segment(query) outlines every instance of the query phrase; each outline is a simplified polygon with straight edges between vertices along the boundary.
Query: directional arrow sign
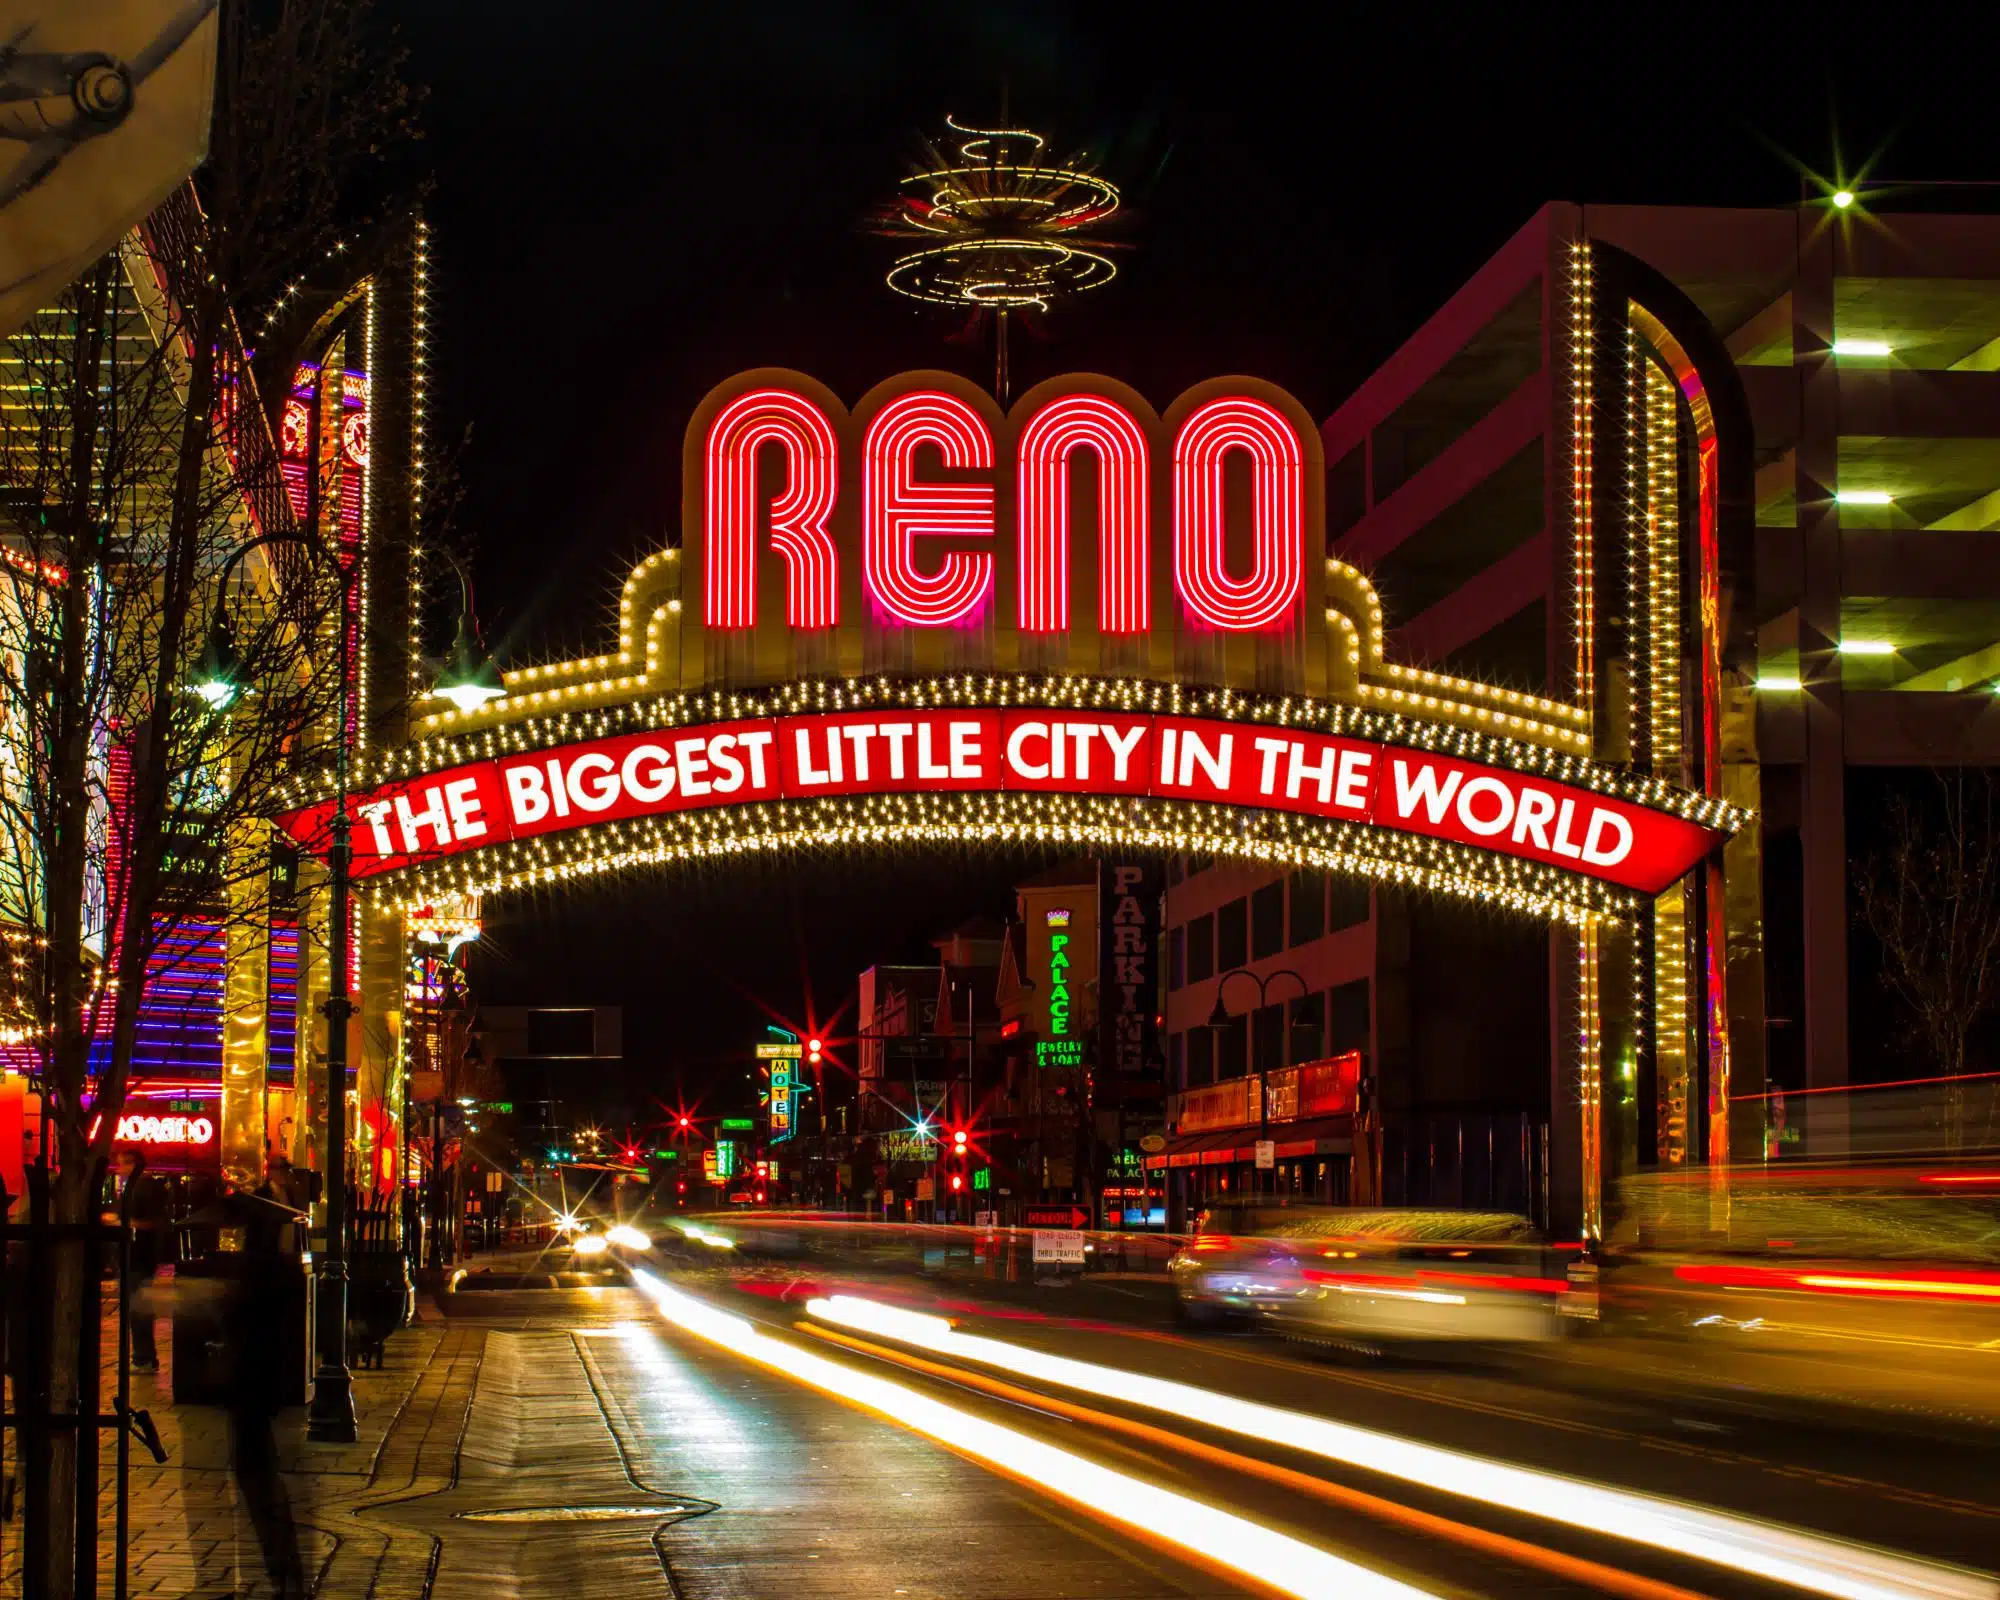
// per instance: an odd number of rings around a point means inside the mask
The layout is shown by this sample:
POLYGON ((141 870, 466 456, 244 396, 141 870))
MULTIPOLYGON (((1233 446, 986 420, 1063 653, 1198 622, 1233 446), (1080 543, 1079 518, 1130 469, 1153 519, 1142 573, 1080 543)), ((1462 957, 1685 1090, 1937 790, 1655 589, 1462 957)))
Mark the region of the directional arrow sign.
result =
POLYGON ((1025 1206, 1023 1212, 1024 1225, 1031 1228, 1080 1229, 1086 1227, 1090 1219, 1090 1212, 1081 1206, 1065 1204, 1049 1206, 1025 1206))

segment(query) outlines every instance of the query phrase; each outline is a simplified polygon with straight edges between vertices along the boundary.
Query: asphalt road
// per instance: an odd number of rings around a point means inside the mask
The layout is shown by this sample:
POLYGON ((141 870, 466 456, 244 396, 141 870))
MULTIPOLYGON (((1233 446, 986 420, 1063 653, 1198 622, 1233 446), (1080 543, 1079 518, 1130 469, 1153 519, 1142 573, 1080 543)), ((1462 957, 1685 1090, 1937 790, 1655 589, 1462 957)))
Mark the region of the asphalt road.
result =
POLYGON ((1160 1595, 1274 1591, 1255 1576, 1290 1570, 1260 1556, 1259 1540, 1273 1533, 1350 1567, 1343 1577, 1318 1567, 1283 1592, 1359 1594, 1371 1573, 1430 1594, 1616 1593, 1643 1598, 1799 1593, 2000 1595, 1986 1569, 2000 1565, 2000 1479, 1985 1441, 1832 1425, 1813 1410, 1788 1419, 1695 1402, 1672 1390, 1582 1380, 1561 1361, 1385 1365, 1248 1335, 1186 1334, 1163 1324, 1156 1294, 1102 1282, 1084 1294, 1015 1284, 983 1288, 865 1272, 830 1273, 811 1263, 737 1263, 673 1246, 640 1262, 650 1334, 593 1344, 605 1385, 648 1450, 672 1453, 676 1488, 747 1514, 690 1520, 668 1531, 677 1583, 690 1595, 1160 1595), (833 1291, 908 1311, 948 1311, 957 1329, 932 1348, 921 1324, 854 1327, 808 1311, 809 1300, 833 1291), (1193 1418, 1124 1391, 1131 1374, 1271 1408, 1257 1415, 1193 1418), (1333 1421, 1359 1430, 1360 1452, 1333 1459, 1273 1438, 1299 1423, 1333 1421), (1545 1515, 1579 1482, 1672 1501, 1586 1506, 1567 1522, 1545 1515), (1470 1494, 1444 1486, 1467 1459, 1481 1485, 1499 1462, 1547 1475, 1470 1494), (1107 1386, 1027 1369, 1052 1355, 1122 1376, 1107 1386), (1454 1453, 1390 1473, 1377 1456, 1413 1442, 1454 1453), (1679 1508, 1717 1508, 1760 1525, 1717 1531, 1679 1508), (1650 1545, 1608 1530, 1666 1526, 1650 1545), (959 1349, 967 1336, 998 1341, 996 1351, 959 1349), (1958 1569, 1897 1565, 1890 1552, 1958 1569), (1699 1554, 1714 1539, 1731 1546, 1718 1560, 1699 1554), (1812 1535, 1794 1549, 1779 1529, 1812 1535))

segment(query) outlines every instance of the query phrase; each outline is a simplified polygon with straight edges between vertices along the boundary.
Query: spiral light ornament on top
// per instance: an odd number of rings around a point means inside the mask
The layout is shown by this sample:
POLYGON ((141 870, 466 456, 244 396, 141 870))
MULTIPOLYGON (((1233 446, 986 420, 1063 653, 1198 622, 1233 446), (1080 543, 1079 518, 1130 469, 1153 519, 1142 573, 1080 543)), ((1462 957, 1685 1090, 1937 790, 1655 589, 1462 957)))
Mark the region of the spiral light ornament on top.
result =
POLYGON ((930 241, 896 260, 886 276, 890 288, 917 300, 987 310, 1047 310, 1058 300, 1110 282, 1117 270, 1090 231, 1116 211, 1121 201, 1116 187, 1085 169, 1046 159, 1046 140, 1026 129, 974 129, 947 118, 948 127, 963 138, 949 154, 933 149, 926 167, 903 180, 899 224, 930 241))

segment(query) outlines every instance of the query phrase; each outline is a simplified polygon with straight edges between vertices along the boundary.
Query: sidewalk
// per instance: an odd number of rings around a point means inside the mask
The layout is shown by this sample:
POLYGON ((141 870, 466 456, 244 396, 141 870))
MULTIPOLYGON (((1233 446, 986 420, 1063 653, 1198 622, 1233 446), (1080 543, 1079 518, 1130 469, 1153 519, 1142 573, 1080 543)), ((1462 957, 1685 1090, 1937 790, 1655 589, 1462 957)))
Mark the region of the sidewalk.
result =
MULTIPOLYGON (((319 1593, 330 1595, 420 1595, 435 1541, 357 1519, 365 1504, 447 1485, 479 1364, 485 1330, 451 1326, 426 1306, 418 1323, 389 1341, 382 1369, 353 1374, 359 1437, 351 1446, 308 1443, 303 1410, 281 1413, 276 1429, 284 1478, 309 1570, 320 1575, 319 1593)), ((135 1443, 131 1482, 130 1586, 133 1596, 248 1596, 267 1592, 254 1535, 230 1477, 227 1415, 218 1408, 172 1405, 169 1341, 161 1339, 162 1372, 133 1376, 132 1404, 150 1410, 169 1458, 158 1466, 135 1443)), ((102 1593, 108 1597, 111 1522, 109 1505, 104 1508, 106 1557, 102 1593)))
MULTIPOLYGON (((430 1304, 420 1304, 418 1322, 389 1340, 382 1369, 352 1375, 359 1437, 351 1446, 308 1443, 303 1408, 280 1413, 275 1428, 281 1465, 308 1571, 318 1577, 317 1593, 342 1600, 423 1595, 436 1550, 435 1538, 361 1517, 366 1507, 448 1487, 485 1343, 485 1328, 446 1322, 430 1304)), ((169 1459, 159 1466, 135 1439, 131 1449, 128 1573, 133 1597, 248 1597, 269 1594, 253 1530, 231 1479, 228 1416, 219 1408, 172 1403, 171 1340, 161 1322, 159 1374, 132 1374, 131 1405, 150 1412, 169 1459)), ((100 1500, 100 1596, 111 1597, 115 1520, 111 1477, 115 1440, 104 1436, 104 1486, 100 1500)), ((6 1529, 7 1565, 0 1573, 0 1597, 20 1594, 19 1524, 6 1529)), ((106 1319, 106 1349, 113 1348, 115 1322, 106 1319)), ((106 1371, 106 1395, 112 1393, 116 1374, 106 1371)))

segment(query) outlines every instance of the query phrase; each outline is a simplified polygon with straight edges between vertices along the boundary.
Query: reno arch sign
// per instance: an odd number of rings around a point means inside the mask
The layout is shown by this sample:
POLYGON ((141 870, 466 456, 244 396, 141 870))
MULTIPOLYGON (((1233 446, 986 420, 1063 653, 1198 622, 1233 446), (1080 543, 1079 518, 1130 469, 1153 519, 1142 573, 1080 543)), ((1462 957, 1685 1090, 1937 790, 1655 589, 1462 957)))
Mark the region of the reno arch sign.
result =
MULTIPOLYGON (((356 877, 388 875, 399 897, 538 882, 622 864, 761 849, 938 839, 1024 839, 1226 853, 1379 875, 1574 918, 1616 909, 1678 881, 1743 820, 1722 802, 1595 764, 1584 709, 1385 661, 1380 606, 1365 576, 1325 553, 1319 434, 1295 400, 1269 385, 1233 377, 1196 386, 1159 413, 1120 383, 1086 375, 1039 386, 1007 412, 955 375, 915 372, 878 386, 851 409, 803 374, 765 369, 724 383, 697 408, 685 436, 682 543, 646 559, 624 587, 614 652, 509 671, 505 698, 420 719, 417 743, 378 753, 350 808, 356 877)), ((331 804, 300 790, 280 826, 323 854, 331 804)))
MULTIPOLYGON (((1166 799, 1226 805, 1364 825, 1496 851, 1648 894, 1660 892, 1706 854, 1717 834, 1693 821, 1578 787, 1434 753, 1294 729, 1179 716, 925 709, 890 713, 816 713, 622 735, 450 768, 364 796, 356 809, 354 874, 359 878, 487 846, 525 841, 586 826, 760 803, 862 796, 994 791, 1166 799)), ((323 833, 326 813, 315 809, 286 819, 301 840, 323 833)))

